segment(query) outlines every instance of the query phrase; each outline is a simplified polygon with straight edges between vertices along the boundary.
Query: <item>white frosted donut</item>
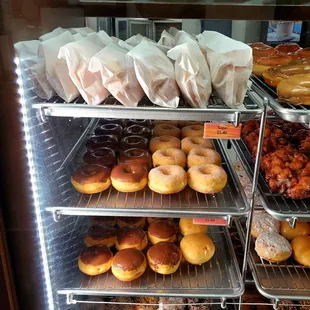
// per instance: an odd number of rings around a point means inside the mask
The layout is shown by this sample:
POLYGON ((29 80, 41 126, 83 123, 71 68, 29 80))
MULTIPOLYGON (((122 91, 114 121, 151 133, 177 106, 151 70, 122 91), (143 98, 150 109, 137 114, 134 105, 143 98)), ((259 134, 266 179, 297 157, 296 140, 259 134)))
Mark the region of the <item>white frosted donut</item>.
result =
POLYGON ((225 186, 227 182, 227 174, 223 168, 213 164, 202 164, 204 165, 199 165, 191 167, 188 171, 188 185, 193 189, 201 193, 210 194, 216 193, 221 191, 225 186))
POLYGON ((180 139, 177 138, 172 136, 162 135, 164 136, 161 136, 155 137, 150 140, 149 148, 151 152, 152 153, 153 153, 158 150, 170 148, 176 148, 180 149, 180 139))
POLYGON ((186 164, 186 157, 185 153, 181 150, 177 148, 167 148, 169 149, 157 150, 152 156, 153 166, 156 167, 164 165, 177 165, 183 167, 181 168, 185 168, 186 164))
POLYGON ((186 187, 187 183, 187 175, 185 171, 182 167, 175 165, 164 165, 156 168, 151 169, 148 176, 149 179, 148 184, 150 189, 158 193, 163 194, 170 194, 177 193, 181 191, 186 187))
POLYGON ((266 212, 262 211, 254 211, 253 216, 251 229, 251 233, 252 237, 257 238, 261 233, 268 232, 275 232, 279 233, 280 229, 280 222, 272 217, 271 215, 266 212))
POLYGON ((197 165, 208 164, 214 164, 220 166, 221 166, 221 158, 220 154, 215 151, 214 150, 201 147, 198 147, 193 149, 188 153, 187 160, 187 167, 190 168, 197 165))
POLYGON ((185 154, 187 154, 194 148, 198 147, 202 147, 210 149, 214 149, 214 147, 211 139, 205 139, 202 137, 187 137, 181 140, 181 148, 185 154))
POLYGON ((199 125, 192 125, 190 126, 186 126, 182 128, 182 138, 191 137, 203 137, 204 127, 205 126, 199 125))
POLYGON ((181 131, 178 127, 168 124, 158 124, 160 125, 156 125, 153 130, 153 134, 156 138, 156 136, 161 136, 165 135, 172 136, 179 138, 180 138, 181 132, 181 131))
POLYGON ((255 245, 255 250, 260 257, 268 261, 278 263, 276 262, 281 262, 286 260, 290 257, 292 253, 292 249, 291 245, 288 240, 279 234, 275 232, 265 232, 260 234, 256 240, 255 245))

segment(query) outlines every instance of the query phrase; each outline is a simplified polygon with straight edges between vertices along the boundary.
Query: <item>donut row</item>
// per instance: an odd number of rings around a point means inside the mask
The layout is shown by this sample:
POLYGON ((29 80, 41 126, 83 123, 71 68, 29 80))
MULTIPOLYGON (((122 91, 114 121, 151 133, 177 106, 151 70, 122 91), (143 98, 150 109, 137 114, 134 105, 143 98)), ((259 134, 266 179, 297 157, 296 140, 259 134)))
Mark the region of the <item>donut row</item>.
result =
POLYGON ((140 277, 145 271, 148 264, 153 271, 162 274, 172 274, 178 269, 182 261, 185 261, 195 265, 199 265, 208 261, 213 257, 215 250, 212 240, 205 234, 207 231, 207 226, 193 224, 193 219, 181 219, 179 224, 180 230, 184 237, 180 240, 180 248, 173 243, 177 240, 178 229, 173 220, 173 219, 148 218, 149 226, 146 234, 142 229, 145 224, 145 218, 118 218, 117 223, 119 228, 117 232, 113 225, 113 218, 108 219, 106 218, 101 219, 97 217, 91 220, 97 224, 90 227, 84 240, 87 247, 81 253, 78 260, 79 269, 84 273, 88 275, 93 276, 105 273, 111 269, 113 275, 118 279, 125 282, 134 280, 140 277), (114 245, 118 251, 114 256, 110 250, 114 245), (153 244, 146 249, 148 245, 148 240, 153 244), (143 250, 147 251, 145 256, 143 250))
POLYGON ((263 211, 254 211, 251 232, 252 237, 256 239, 255 244, 255 250, 260 257, 270 262, 278 263, 287 260, 291 255, 299 263, 310 268, 310 225, 305 222, 297 222, 294 229, 290 228, 287 222, 284 221, 280 223, 269 214, 263 211))

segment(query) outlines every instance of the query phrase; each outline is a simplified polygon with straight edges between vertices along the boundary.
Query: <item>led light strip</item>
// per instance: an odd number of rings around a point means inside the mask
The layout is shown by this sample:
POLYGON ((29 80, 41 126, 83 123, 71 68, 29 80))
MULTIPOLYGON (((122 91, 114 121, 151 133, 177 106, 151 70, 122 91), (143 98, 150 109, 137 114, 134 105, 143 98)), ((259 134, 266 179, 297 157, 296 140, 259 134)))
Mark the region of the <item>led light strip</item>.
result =
POLYGON ((24 130, 25 140, 28 162, 29 171, 30 175, 31 187, 33 195, 33 199, 35 210, 37 227, 39 236, 41 253, 44 273, 44 278, 47 294, 48 305, 48 309, 54 310, 54 306, 52 290, 49 270, 48 266, 48 262, 45 242, 40 207, 39 195, 36 176, 36 171, 33 156, 31 141, 31 137, 29 128, 28 124, 28 120, 26 102, 24 95, 24 92, 21 75, 20 62, 18 58, 15 58, 14 61, 17 67, 16 72, 18 76, 17 82, 19 87, 18 91, 20 96, 19 103, 20 101, 22 116, 22 120, 24 125, 23 130, 24 130))

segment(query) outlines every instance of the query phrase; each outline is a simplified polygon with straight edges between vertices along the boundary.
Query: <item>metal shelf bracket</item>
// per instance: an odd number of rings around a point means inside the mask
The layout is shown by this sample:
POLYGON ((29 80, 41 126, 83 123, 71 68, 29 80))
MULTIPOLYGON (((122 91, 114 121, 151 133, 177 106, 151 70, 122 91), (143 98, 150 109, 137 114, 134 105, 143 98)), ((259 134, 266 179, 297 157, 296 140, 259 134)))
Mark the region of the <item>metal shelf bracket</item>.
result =
POLYGON ((226 298, 222 298, 221 301, 221 307, 222 309, 226 309, 226 298))
POLYGON ((235 112, 235 116, 234 125, 235 127, 239 127, 238 126, 240 122, 240 112, 235 112))
POLYGON ((279 308, 279 301, 280 300, 276 299, 274 300, 273 301, 273 309, 276 310, 279 308))
POLYGON ((289 226, 293 229, 295 228, 297 220, 298 220, 297 217, 293 217, 289 219, 288 222, 289 226))
POLYGON ((68 305, 73 304, 77 304, 77 302, 73 297, 73 295, 74 294, 70 293, 66 295, 66 302, 68 305))
POLYGON ((43 123, 46 123, 47 121, 46 113, 45 112, 46 108, 43 106, 41 106, 39 110, 40 118, 43 123))
POLYGON ((59 210, 55 210, 55 208, 52 212, 54 221, 57 222, 59 222, 61 218, 61 212, 59 210))

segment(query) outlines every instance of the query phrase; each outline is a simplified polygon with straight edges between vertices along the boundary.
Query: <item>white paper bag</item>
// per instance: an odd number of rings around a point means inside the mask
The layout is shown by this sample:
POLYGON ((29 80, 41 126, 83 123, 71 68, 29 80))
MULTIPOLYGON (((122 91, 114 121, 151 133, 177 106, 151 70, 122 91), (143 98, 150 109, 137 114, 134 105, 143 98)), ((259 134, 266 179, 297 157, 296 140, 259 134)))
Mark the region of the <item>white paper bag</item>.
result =
POLYGON ((99 38, 103 43, 105 46, 111 43, 113 43, 113 39, 104 31, 102 30, 97 33, 97 34, 99 38))
POLYGON ((161 35, 160 40, 158 42, 159 45, 168 46, 166 47, 173 48, 175 45, 175 40, 174 36, 169 33, 165 30, 164 29, 161 35))
POLYGON ((212 91, 210 72, 205 58, 197 42, 192 39, 183 31, 181 31, 178 40, 181 44, 176 46, 168 52, 168 57, 174 60, 175 74, 178 85, 186 101, 194 108, 206 108, 208 104, 208 101, 212 91))
POLYGON ((243 101, 246 93, 248 81, 252 71, 252 50, 248 45, 225 36, 219 33, 211 31, 204 31, 203 33, 197 36, 199 43, 207 50, 207 59, 210 70, 213 88, 214 88, 221 99, 231 108, 243 108, 243 101))
POLYGON ((135 48, 128 52, 127 57, 129 64, 133 63, 135 70, 136 76, 144 92, 153 103, 160 106, 175 108, 179 105, 179 90, 175 78, 174 69, 172 63, 162 51, 152 44, 146 41, 144 41, 137 45, 135 48))
POLYGON ((178 29, 174 27, 170 27, 168 31, 168 33, 174 37, 176 36, 176 34, 180 31, 178 29))
POLYGON ((80 40, 66 44, 60 48, 58 57, 65 60, 69 70, 70 77, 86 102, 91 105, 98 105, 109 96, 109 92, 102 85, 100 76, 93 73, 88 70, 89 63, 92 57, 105 46, 96 33, 92 33, 80 40))
POLYGON ((39 37, 40 42, 41 41, 44 41, 50 39, 59 35, 65 32, 67 30, 60 27, 59 27, 55 29, 54 30, 43 35, 39 37))
POLYGON ((80 34, 84 37, 85 37, 90 34, 95 32, 94 30, 88 27, 82 27, 78 28, 71 28, 70 31, 73 35, 76 34, 80 34))
POLYGON ((156 42, 150 39, 145 37, 140 34, 136 34, 138 35, 135 35, 126 40, 125 42, 130 45, 135 47, 136 46, 141 43, 143 39, 144 39, 150 42, 155 43, 156 43, 156 42))
POLYGON ((137 106, 144 95, 144 93, 135 75, 134 66, 126 66, 126 57, 127 51, 121 48, 116 43, 111 43, 104 48, 92 57, 89 66, 89 70, 92 72, 100 71, 103 86, 119 101, 125 106, 137 106))
POLYGON ((73 35, 68 31, 65 32, 45 41, 41 42, 39 54, 44 55, 46 66, 46 71, 47 79, 50 84, 58 95, 62 98, 67 102, 69 102, 73 100, 79 96, 78 90, 72 81, 69 75, 69 71, 65 59, 58 59, 59 49, 66 44, 74 41, 73 35))
POLYGON ((39 40, 33 40, 29 41, 25 41, 19 42, 14 45, 16 53, 19 59, 21 72, 25 86, 27 90, 31 90, 38 96, 43 99, 49 99, 55 94, 52 87, 50 85, 47 80, 45 69, 45 61, 43 57, 39 57, 38 53, 40 42, 39 40))

